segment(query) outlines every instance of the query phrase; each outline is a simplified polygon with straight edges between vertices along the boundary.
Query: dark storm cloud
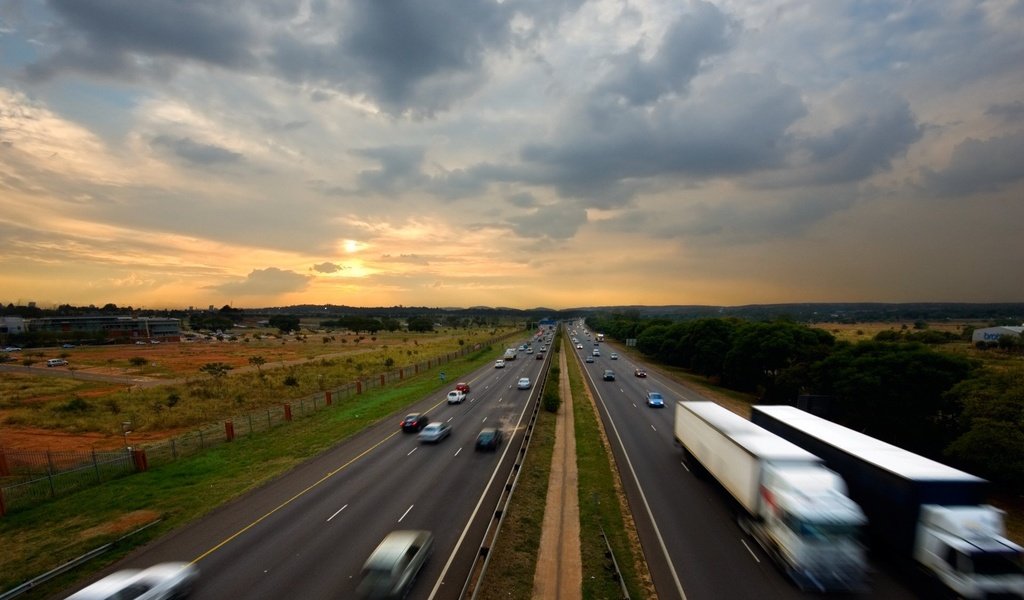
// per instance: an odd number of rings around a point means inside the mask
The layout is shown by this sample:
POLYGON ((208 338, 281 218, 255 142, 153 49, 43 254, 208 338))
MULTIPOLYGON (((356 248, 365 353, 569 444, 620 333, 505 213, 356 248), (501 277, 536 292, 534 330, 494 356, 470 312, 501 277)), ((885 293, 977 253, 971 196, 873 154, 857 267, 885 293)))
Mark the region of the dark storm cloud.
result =
POLYGON ((729 48, 733 25, 727 17, 713 5, 705 2, 697 2, 692 5, 693 11, 680 16, 667 30, 656 53, 649 61, 642 58, 643 48, 639 46, 614 59, 615 66, 598 90, 621 96, 633 104, 649 104, 667 93, 684 91, 707 58, 729 48))
MULTIPOLYGON (((143 74, 168 78, 182 60, 245 72, 268 73, 289 81, 317 86, 368 99, 390 114, 428 115, 446 108, 477 89, 490 77, 484 64, 490 54, 510 51, 576 8, 580 2, 441 0, 422 2, 415 0, 354 0, 340 4, 312 2, 307 22, 297 24, 298 4, 278 0, 253 3, 217 2, 200 0, 51 0, 49 6, 59 18, 48 34, 47 44, 53 51, 25 68, 29 79, 44 80, 69 70, 130 79, 143 74), (524 14, 532 25, 525 31, 512 31, 515 16, 524 14)), ((327 90, 312 91, 315 97, 328 98, 327 90)))
POLYGON ((787 129, 806 112, 797 89, 781 83, 769 76, 743 74, 730 77, 694 101, 637 109, 592 98, 590 104, 575 113, 577 121, 553 138, 560 141, 525 146, 521 152, 522 161, 532 167, 533 183, 553 184, 562 195, 589 198, 595 206, 621 205, 628 199, 636 180, 662 176, 701 178, 739 174, 782 165, 782 148, 788 144, 787 129))
POLYGON ((995 104, 989 107, 985 112, 986 115, 995 117, 1005 122, 1015 123, 1024 121, 1024 101, 1014 101, 1014 102, 995 104))
POLYGON ((421 147, 392 146, 394 147, 371 148, 354 150, 353 154, 379 162, 381 168, 360 171, 358 175, 359 186, 361 190, 379 194, 391 194, 417 188, 427 183, 429 178, 421 172, 425 149, 421 147))
MULTIPOLYGON (((144 2, 133 0, 50 0, 49 5, 61 19, 50 32, 51 42, 57 45, 56 52, 27 67, 29 78, 45 79, 67 69, 131 77, 144 61, 135 58, 143 56, 155 59, 187 59, 227 68, 241 68, 253 63, 250 47, 253 37, 246 23, 245 15, 235 7, 201 0, 148 0, 144 2)), ((161 69, 167 66, 149 65, 151 69, 161 69)))
POLYGON ((253 270, 245 279, 226 283, 208 288, 227 294, 245 296, 272 295, 297 292, 303 291, 308 285, 311 277, 290 271, 271 267, 270 268, 253 270))
POLYGON ((581 226, 587 222, 586 211, 582 208, 566 202, 553 205, 541 207, 530 214, 509 218, 508 221, 519 236, 526 238, 539 238, 544 237, 561 240, 573 237, 581 226))
POLYGON ((243 158, 241 154, 216 145, 199 143, 189 138, 176 138, 165 135, 160 135, 153 138, 150 145, 156 148, 170 150, 174 154, 190 163, 200 166, 219 164, 239 163, 243 158))
POLYGON ((984 192, 998 191, 1013 183, 1024 181, 1024 172, 1021 168, 1021 158, 1024 154, 1024 132, 1017 132, 1009 135, 981 140, 968 138, 955 147, 948 168, 936 172, 927 168, 922 170, 924 185, 933 194, 944 196, 956 196, 984 192))

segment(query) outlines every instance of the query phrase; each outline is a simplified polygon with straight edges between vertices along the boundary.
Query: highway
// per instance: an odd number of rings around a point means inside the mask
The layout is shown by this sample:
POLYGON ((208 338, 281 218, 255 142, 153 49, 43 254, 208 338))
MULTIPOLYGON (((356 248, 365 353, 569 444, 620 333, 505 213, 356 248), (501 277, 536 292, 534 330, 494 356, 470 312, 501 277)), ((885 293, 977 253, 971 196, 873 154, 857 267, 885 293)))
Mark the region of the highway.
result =
MULTIPOLYGON (((570 339, 575 335, 584 348, 575 350, 609 437, 659 599, 679 598, 684 600, 821 598, 821 594, 803 593, 785 577, 752 538, 741 531, 726 492, 710 480, 697 479, 683 464, 681 450, 675 445, 673 432, 675 400, 708 400, 695 391, 647 369, 647 378, 634 377, 634 368, 647 366, 633 362, 623 351, 617 361, 610 358, 615 349, 602 342, 599 347, 601 354, 592 364, 583 361, 595 349, 593 335, 586 337, 580 327, 574 335, 570 326, 570 339), (664 396, 666 408, 649 408, 646 404, 646 391, 660 391, 664 396), (615 381, 603 381, 602 373, 611 368, 616 374, 615 381)), ((870 593, 842 597, 910 599, 917 597, 876 565, 870 576, 870 593)))
POLYGON ((502 370, 488 364, 464 380, 472 384, 469 398, 462 404, 448 405, 445 398, 449 388, 442 389, 385 422, 369 428, 318 457, 142 549, 95 577, 120 569, 144 567, 167 561, 195 562, 201 574, 191 597, 195 600, 234 598, 354 598, 363 562, 388 532, 398 529, 424 529, 434 532, 434 551, 415 584, 410 599, 457 598, 461 592, 504 483, 515 462, 529 415, 527 409, 538 393, 537 376, 548 362, 522 352, 502 370), (398 423, 406 412, 428 412, 430 420, 450 423, 452 435, 436 444, 420 444, 415 433, 402 433, 398 423), (506 440, 495 454, 476 452, 473 444, 481 428, 501 426, 506 440), (526 376, 534 384, 527 390, 516 389, 517 379, 526 376))

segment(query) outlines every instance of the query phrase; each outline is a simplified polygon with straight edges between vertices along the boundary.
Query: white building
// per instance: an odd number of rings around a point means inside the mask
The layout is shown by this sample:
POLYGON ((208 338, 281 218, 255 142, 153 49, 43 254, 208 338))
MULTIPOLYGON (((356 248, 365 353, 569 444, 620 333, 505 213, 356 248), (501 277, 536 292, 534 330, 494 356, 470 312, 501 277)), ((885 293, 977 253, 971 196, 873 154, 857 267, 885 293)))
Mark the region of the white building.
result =
POLYGON ((972 343, 984 342, 994 344, 998 343, 1000 337, 1006 335, 1017 337, 1021 337, 1024 332, 1024 326, 998 326, 979 329, 974 330, 972 336, 972 343))
POLYGON ((22 317, 12 316, 6 316, 4 317, 0 317, 0 333, 15 334, 22 334, 26 331, 25 321, 22 317))

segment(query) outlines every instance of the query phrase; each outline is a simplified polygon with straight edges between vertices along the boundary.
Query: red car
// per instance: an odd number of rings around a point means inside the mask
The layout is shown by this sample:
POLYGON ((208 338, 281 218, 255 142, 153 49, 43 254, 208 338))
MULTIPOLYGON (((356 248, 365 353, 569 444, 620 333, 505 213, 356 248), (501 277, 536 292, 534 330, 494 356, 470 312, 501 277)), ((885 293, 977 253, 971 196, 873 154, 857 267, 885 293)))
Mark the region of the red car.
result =
POLYGON ((470 393, 470 385, 465 382, 460 382, 455 385, 455 390, 460 391, 466 394, 470 393))
POLYGON ((647 376, 646 371, 638 368, 634 370, 634 375, 637 377, 646 378, 647 376))

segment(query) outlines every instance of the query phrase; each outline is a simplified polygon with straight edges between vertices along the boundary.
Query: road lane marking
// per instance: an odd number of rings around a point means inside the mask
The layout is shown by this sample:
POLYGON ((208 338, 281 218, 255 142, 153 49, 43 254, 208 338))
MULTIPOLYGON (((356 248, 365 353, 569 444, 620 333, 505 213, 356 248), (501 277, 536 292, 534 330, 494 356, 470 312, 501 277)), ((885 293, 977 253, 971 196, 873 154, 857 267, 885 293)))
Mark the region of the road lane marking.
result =
POLYGON ((398 520, 399 523, 407 516, 412 509, 414 505, 414 504, 408 508, 398 520))
POLYGON ((482 422, 485 422, 487 419, 487 417, 484 417, 482 420, 482 422))
POLYGON ((336 469, 326 474, 320 479, 294 495, 235 533, 228 537, 194 559, 189 563, 194 565, 268 518, 272 515, 293 502, 374 450, 399 433, 393 432, 336 469))
POLYGON ((743 545, 751 555, 757 563, 760 563, 760 561, 756 555, 746 542, 745 540, 741 538, 740 540, 743 545))
POLYGON ((657 431, 656 427, 652 424, 651 426, 652 430, 657 431))
POLYGON ((327 522, 329 522, 340 513, 347 508, 348 504, 346 504, 333 514, 327 520, 327 522))
POLYGON ((461 452, 462 448, 461 447, 455 452, 454 456, 456 456, 461 452))
POLYGON ((690 470, 684 461, 680 461, 681 466, 688 472, 690 471, 690 470))
POLYGON ((418 449, 418 445, 417 447, 415 447, 410 451, 407 454, 407 456, 409 456, 413 453, 418 449))

